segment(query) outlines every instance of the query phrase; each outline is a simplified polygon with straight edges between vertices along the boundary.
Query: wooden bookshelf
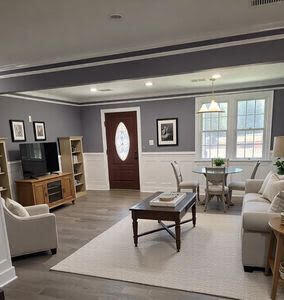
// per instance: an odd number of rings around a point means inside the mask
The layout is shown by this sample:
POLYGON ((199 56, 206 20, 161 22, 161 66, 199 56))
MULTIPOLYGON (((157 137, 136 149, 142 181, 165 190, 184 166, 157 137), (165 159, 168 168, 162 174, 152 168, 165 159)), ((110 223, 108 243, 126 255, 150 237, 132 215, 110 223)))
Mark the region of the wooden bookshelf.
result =
POLYGON ((6 148, 5 143, 5 138, 0 138, 0 169, 1 167, 0 174, 0 192, 1 196, 5 199, 9 197, 10 199, 11 197, 11 193, 10 180, 8 170, 8 164, 6 148))
POLYGON ((60 137, 59 140, 61 156, 62 172, 71 172, 73 175, 74 183, 74 187, 76 194, 76 198, 86 195, 85 172, 84 168, 83 155, 82 136, 72 136, 68 137, 60 137))

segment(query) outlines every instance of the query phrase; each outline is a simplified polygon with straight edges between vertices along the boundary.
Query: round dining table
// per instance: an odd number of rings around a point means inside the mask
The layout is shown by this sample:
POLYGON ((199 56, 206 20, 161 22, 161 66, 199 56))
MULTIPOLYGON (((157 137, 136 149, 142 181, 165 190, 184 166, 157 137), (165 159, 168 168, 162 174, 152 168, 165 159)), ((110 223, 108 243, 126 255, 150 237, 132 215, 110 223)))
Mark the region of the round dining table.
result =
MULTIPOLYGON (((238 167, 225 167, 225 172, 226 176, 230 174, 232 174, 239 173, 243 171, 244 170, 238 167)), ((198 167, 194 169, 193 168, 193 172, 199 174, 204 174, 205 176, 206 172, 206 167, 198 167)))

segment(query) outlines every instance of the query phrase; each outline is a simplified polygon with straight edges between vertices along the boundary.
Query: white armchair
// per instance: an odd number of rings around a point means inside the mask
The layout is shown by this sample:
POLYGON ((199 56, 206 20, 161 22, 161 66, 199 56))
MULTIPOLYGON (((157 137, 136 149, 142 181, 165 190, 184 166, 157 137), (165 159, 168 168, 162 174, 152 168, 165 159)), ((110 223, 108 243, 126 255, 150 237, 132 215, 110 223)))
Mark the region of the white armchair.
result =
POLYGON ((19 217, 11 213, 6 207, 3 200, 3 206, 4 212, 11 255, 13 257, 50 250, 52 254, 56 254, 58 243, 56 222, 55 215, 49 212, 49 208, 47 204, 25 207, 30 215, 30 217, 19 217))

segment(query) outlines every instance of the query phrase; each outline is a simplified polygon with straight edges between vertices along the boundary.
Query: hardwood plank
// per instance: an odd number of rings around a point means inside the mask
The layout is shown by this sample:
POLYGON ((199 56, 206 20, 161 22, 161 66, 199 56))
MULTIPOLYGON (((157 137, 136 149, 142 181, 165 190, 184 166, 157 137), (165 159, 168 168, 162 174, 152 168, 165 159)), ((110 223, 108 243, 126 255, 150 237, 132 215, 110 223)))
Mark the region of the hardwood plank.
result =
MULTIPOLYGON (((139 191, 121 190, 113 190, 111 191, 89 191, 87 195, 77 200, 75 205, 71 205, 67 204, 52 211, 56 214, 58 228, 59 240, 59 246, 57 254, 52 256, 48 253, 36 254, 13 259, 13 264, 16 268, 18 279, 8 285, 4 288, 6 299, 11 300, 26 300, 83 299, 130 299, 181 300, 185 299, 206 300, 216 300, 221 298, 212 296, 144 285, 80 275, 49 271, 50 268, 68 256, 119 221, 126 216, 130 214, 129 208, 149 196, 149 193, 140 193, 139 191)), ((211 206, 207 213, 223 213, 222 207, 217 203, 212 200, 211 206)), ((241 202, 234 201, 235 206, 229 209, 227 214, 240 214, 241 208, 241 202)), ((197 206, 197 212, 203 212, 203 206, 197 206)))

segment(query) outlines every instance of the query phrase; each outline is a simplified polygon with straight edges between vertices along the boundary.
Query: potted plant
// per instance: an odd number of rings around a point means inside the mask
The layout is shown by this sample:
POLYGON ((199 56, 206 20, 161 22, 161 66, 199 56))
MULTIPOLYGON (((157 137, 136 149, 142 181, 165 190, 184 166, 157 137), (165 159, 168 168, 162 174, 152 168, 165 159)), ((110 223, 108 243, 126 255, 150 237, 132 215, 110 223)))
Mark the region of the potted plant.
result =
POLYGON ((278 158, 274 165, 276 166, 278 170, 278 174, 280 175, 284 175, 284 160, 281 161, 280 158, 278 158))
POLYGON ((217 158, 215 159, 214 160, 214 164, 216 167, 220 167, 224 165, 225 164, 225 160, 221 158, 217 158))

